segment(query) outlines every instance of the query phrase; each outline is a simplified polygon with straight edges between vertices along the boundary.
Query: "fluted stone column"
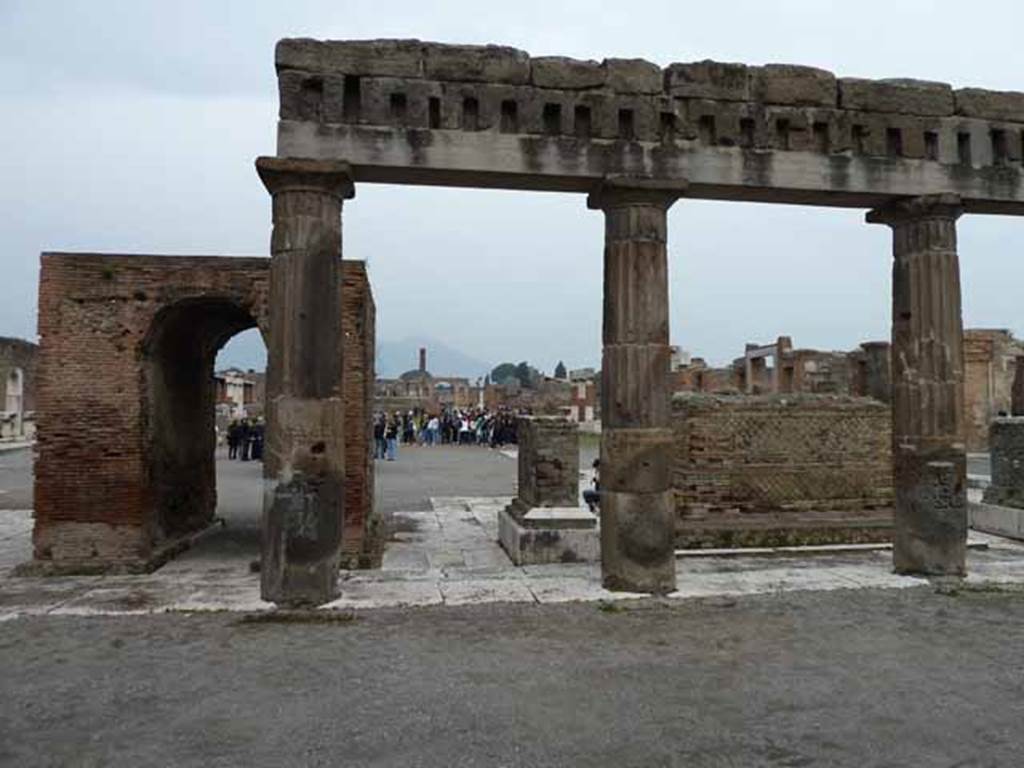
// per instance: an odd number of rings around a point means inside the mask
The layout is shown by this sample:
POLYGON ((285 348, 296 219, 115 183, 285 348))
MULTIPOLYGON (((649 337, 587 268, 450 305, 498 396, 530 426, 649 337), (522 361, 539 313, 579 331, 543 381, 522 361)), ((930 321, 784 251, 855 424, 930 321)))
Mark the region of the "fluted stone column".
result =
POLYGON ((660 594, 675 590, 674 517, 670 480, 671 440, 668 377, 670 364, 666 240, 667 210, 685 189, 680 184, 631 179, 607 179, 588 199, 588 206, 605 212, 603 347, 602 364, 601 517, 601 550, 603 583, 606 588, 660 594))
POLYGON ((341 341, 341 216, 343 200, 355 195, 349 168, 345 163, 260 157, 255 167, 273 199, 270 284, 270 324, 267 383, 267 440, 264 461, 264 503, 261 588, 262 599, 285 605, 318 605, 337 597, 340 534, 342 522, 344 456, 341 341))
POLYGON ((868 223, 884 223, 893 229, 892 396, 895 505, 894 567, 898 573, 934 575, 959 575, 965 572, 967 526, 965 441, 964 436, 964 374, 960 283, 955 223, 962 212, 959 198, 949 195, 936 195, 896 202, 867 214, 868 223))

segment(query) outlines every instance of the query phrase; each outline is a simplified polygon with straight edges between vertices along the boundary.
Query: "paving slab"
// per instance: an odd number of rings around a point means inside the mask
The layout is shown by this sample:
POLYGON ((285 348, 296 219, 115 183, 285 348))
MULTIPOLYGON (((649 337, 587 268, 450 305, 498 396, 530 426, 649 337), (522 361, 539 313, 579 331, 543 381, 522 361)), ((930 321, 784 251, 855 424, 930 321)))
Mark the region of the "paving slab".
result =
POLYGON ((440 589, 447 605, 466 605, 493 602, 536 602, 534 595, 524 580, 516 579, 491 578, 482 579, 448 580, 441 582, 440 589))

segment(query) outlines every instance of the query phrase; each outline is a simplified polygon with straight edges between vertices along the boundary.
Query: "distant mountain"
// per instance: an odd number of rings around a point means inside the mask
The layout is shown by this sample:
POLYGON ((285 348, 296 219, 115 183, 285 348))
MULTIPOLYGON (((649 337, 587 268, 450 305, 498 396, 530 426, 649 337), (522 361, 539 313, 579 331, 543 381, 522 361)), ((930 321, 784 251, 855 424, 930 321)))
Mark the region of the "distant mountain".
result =
POLYGON ((419 349, 424 346, 427 350, 427 370, 435 376, 458 376, 474 379, 485 376, 492 368, 493 364, 473 357, 433 339, 421 337, 419 338, 408 338, 398 341, 378 341, 377 348, 376 375, 381 378, 396 378, 406 371, 418 368, 419 349))

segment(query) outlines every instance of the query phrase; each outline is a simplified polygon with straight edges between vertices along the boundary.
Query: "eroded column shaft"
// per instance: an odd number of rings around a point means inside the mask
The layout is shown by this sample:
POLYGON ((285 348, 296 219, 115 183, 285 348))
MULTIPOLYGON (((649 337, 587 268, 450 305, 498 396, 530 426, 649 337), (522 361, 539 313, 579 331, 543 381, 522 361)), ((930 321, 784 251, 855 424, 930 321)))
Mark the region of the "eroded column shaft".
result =
POLYGON ((674 514, 670 485, 671 432, 669 418, 668 372, 670 363, 666 239, 667 211, 679 192, 607 183, 589 198, 588 205, 605 211, 603 348, 602 363, 601 520, 602 583, 609 589, 667 594, 675 589, 674 514))
POLYGON ((341 202, 354 193, 347 165, 331 162, 261 158, 257 162, 258 173, 273 197, 270 286, 270 328, 267 383, 267 443, 264 461, 265 476, 261 592, 264 600, 287 605, 318 605, 337 597, 339 549, 343 507, 344 442, 343 429, 341 307, 341 202))
POLYGON ((960 283, 955 224, 962 210, 956 197, 936 196, 900 202, 869 213, 868 222, 889 224, 893 231, 892 380, 893 452, 895 499, 894 569, 899 573, 954 575, 965 573, 967 523, 964 424, 964 375, 960 283))

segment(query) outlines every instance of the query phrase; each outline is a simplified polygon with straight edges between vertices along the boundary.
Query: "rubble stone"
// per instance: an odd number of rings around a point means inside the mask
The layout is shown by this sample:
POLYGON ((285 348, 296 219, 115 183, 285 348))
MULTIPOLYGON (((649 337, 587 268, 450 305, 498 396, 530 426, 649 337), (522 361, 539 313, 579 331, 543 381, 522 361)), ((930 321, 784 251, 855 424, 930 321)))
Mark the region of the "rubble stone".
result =
POLYGON ((836 107, 838 98, 837 83, 835 75, 825 70, 811 67, 786 64, 769 64, 752 70, 752 95, 754 99, 769 104, 804 106, 815 106, 836 107))
POLYGON ((745 101, 750 99, 750 88, 748 66, 740 63, 725 63, 705 60, 692 63, 675 63, 666 68, 664 75, 665 90, 676 97, 734 101, 745 101))
POLYGON ((974 88, 964 88, 955 91, 956 114, 964 116, 986 119, 1024 123, 1024 93, 1014 92, 993 91, 974 88))
POLYGON ((605 85, 606 74, 604 68, 596 61, 551 56, 553 57, 536 57, 531 60, 531 83, 538 87, 571 90, 596 88, 605 85))
POLYGON ((948 116, 954 113, 954 98, 951 86, 944 83, 907 79, 872 80, 857 78, 840 78, 839 83, 839 105, 844 109, 929 116, 948 116))
POLYGON ((607 74, 607 85, 613 92, 625 94, 654 94, 661 93, 663 88, 663 77, 661 69, 657 65, 642 59, 612 59, 604 59, 603 66, 607 74))
POLYGON ((470 46, 435 44, 431 43, 424 46, 424 75, 429 78, 445 81, 488 82, 516 85, 527 85, 530 80, 530 58, 526 52, 509 47, 489 45, 485 46, 470 46))

